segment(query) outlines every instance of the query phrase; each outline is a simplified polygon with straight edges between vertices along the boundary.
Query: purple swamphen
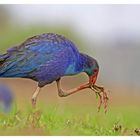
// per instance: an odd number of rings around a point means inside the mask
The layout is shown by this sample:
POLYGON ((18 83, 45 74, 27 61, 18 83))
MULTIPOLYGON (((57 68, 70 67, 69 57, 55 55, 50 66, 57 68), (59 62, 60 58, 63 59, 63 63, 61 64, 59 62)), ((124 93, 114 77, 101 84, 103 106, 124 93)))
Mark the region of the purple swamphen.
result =
POLYGON ((99 110, 102 103, 103 101, 105 110, 106 112, 107 107, 107 102, 108 98, 106 93, 103 87, 100 87, 96 85, 95 84, 97 77, 99 69, 99 67, 97 61, 93 58, 83 53, 80 53, 74 44, 74 43, 64 37, 64 36, 52 33, 45 33, 47 34, 43 34, 32 37, 28 39, 24 42, 21 44, 12 48, 8 49, 6 53, 0 55, 0 77, 9 77, 13 78, 17 77, 24 78, 28 78, 34 80, 38 82, 38 87, 32 97, 32 105, 35 106, 36 104, 37 97, 39 93, 41 88, 48 84, 53 83, 51 82, 56 81, 58 90, 58 95, 61 97, 65 97, 83 89, 88 88, 92 89, 99 97, 100 99, 100 103, 98 108, 99 110), (75 75, 82 72, 85 72, 89 77, 89 82, 76 88, 66 91, 62 90, 60 85, 60 81, 61 77, 66 76, 70 76, 75 75))

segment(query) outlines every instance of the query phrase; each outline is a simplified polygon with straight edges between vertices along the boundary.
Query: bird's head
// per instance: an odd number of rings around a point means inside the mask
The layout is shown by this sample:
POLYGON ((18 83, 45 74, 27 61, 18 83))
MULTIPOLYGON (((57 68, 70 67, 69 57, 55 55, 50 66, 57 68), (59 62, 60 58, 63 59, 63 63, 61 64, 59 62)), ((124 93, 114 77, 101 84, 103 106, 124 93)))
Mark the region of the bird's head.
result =
POLYGON ((95 86, 95 82, 96 82, 99 70, 99 67, 97 61, 93 58, 85 54, 81 53, 80 52, 80 56, 78 60, 77 58, 78 62, 77 65, 76 70, 79 74, 79 72, 84 72, 88 75, 89 79, 88 83, 86 83, 77 87, 66 92, 64 92, 64 91, 60 89, 60 82, 59 84, 60 79, 57 80, 57 84, 58 86, 59 92, 63 93, 63 95, 69 95, 78 91, 82 90, 86 88, 89 88, 93 90, 94 86, 95 86))
POLYGON ((96 60, 93 58, 85 54, 81 53, 83 65, 83 72, 84 70, 85 74, 86 72, 89 77, 89 84, 90 86, 94 85, 97 79, 98 74, 99 70, 99 66, 96 60))

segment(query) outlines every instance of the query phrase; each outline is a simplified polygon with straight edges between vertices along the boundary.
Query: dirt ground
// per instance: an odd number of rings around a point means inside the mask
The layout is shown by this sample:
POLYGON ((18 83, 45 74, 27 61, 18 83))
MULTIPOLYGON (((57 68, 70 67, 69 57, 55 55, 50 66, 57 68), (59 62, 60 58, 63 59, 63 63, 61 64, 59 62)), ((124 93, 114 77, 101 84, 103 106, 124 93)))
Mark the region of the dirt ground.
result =
MULTIPOLYGON (((43 103, 47 105, 48 104, 54 103, 78 105, 96 105, 98 104, 98 100, 96 100, 96 97, 94 92, 89 89, 86 89, 68 97, 62 98, 59 97, 57 93, 56 83, 54 81, 53 83, 48 85, 43 88, 42 89, 39 95, 38 99, 38 103, 43 103)), ((138 88, 114 86, 106 85, 106 89, 109 90, 109 94, 108 92, 109 98, 109 106, 113 105, 112 104, 116 106, 125 105, 129 105, 136 106, 140 104, 139 99, 140 95, 139 94, 139 90, 138 88)), ((1 83, 5 83, 12 89, 15 100, 18 105, 19 103, 19 106, 26 104, 26 103, 31 104, 31 98, 37 86, 37 83, 31 80, 25 79, 0 79, 1 83)), ((83 79, 82 76, 86 76, 81 74, 81 75, 76 76, 72 77, 64 77, 62 80, 62 85, 63 89, 69 89, 73 87, 75 87, 87 81, 89 79, 87 78, 83 79)), ((100 82, 96 81, 98 82, 100 86, 100 82)))

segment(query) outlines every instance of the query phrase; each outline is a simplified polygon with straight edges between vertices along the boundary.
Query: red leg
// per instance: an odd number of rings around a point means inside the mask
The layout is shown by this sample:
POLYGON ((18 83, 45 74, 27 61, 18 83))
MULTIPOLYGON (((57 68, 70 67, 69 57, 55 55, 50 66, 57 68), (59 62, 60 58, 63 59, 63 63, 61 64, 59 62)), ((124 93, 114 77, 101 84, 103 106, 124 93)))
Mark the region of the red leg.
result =
POLYGON ((86 88, 90 88, 99 96, 100 100, 98 108, 98 110, 99 112, 102 104, 103 102, 104 106, 105 112, 107 112, 107 106, 108 98, 107 94, 104 90, 104 88, 96 85, 90 85, 90 83, 87 83, 83 85, 73 89, 66 91, 62 90, 61 88, 60 79, 59 79, 55 82, 57 82, 58 94, 60 97, 65 97, 70 95, 76 93, 76 92, 86 88), (103 95, 100 94, 103 93, 103 95))
POLYGON ((89 83, 87 83, 83 85, 76 88, 74 88, 70 90, 65 91, 61 89, 60 79, 56 81, 58 90, 58 95, 61 97, 65 97, 75 93, 78 91, 83 90, 81 89, 89 88, 89 83))

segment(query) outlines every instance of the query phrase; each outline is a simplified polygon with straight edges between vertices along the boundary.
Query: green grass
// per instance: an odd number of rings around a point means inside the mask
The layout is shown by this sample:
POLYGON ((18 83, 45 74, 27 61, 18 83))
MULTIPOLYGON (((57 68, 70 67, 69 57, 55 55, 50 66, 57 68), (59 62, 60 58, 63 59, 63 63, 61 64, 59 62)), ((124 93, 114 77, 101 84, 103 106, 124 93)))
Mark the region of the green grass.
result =
POLYGON ((136 107, 116 107, 110 108, 110 109, 107 114, 104 114, 103 110, 100 111, 102 112, 97 113, 96 109, 92 107, 86 106, 65 106, 65 107, 61 105, 50 105, 45 107, 45 108, 40 106, 40 109, 34 110, 28 108, 30 107, 27 107, 28 109, 17 110, 15 107, 12 112, 8 114, 1 114, 0 117, 0 135, 53 135, 57 136, 58 135, 75 136, 79 135, 85 136, 98 135, 96 136, 102 135, 100 136, 109 135, 136 135, 134 131, 135 129, 140 127, 140 120, 138 116, 140 116, 140 111, 139 113, 136 107))

